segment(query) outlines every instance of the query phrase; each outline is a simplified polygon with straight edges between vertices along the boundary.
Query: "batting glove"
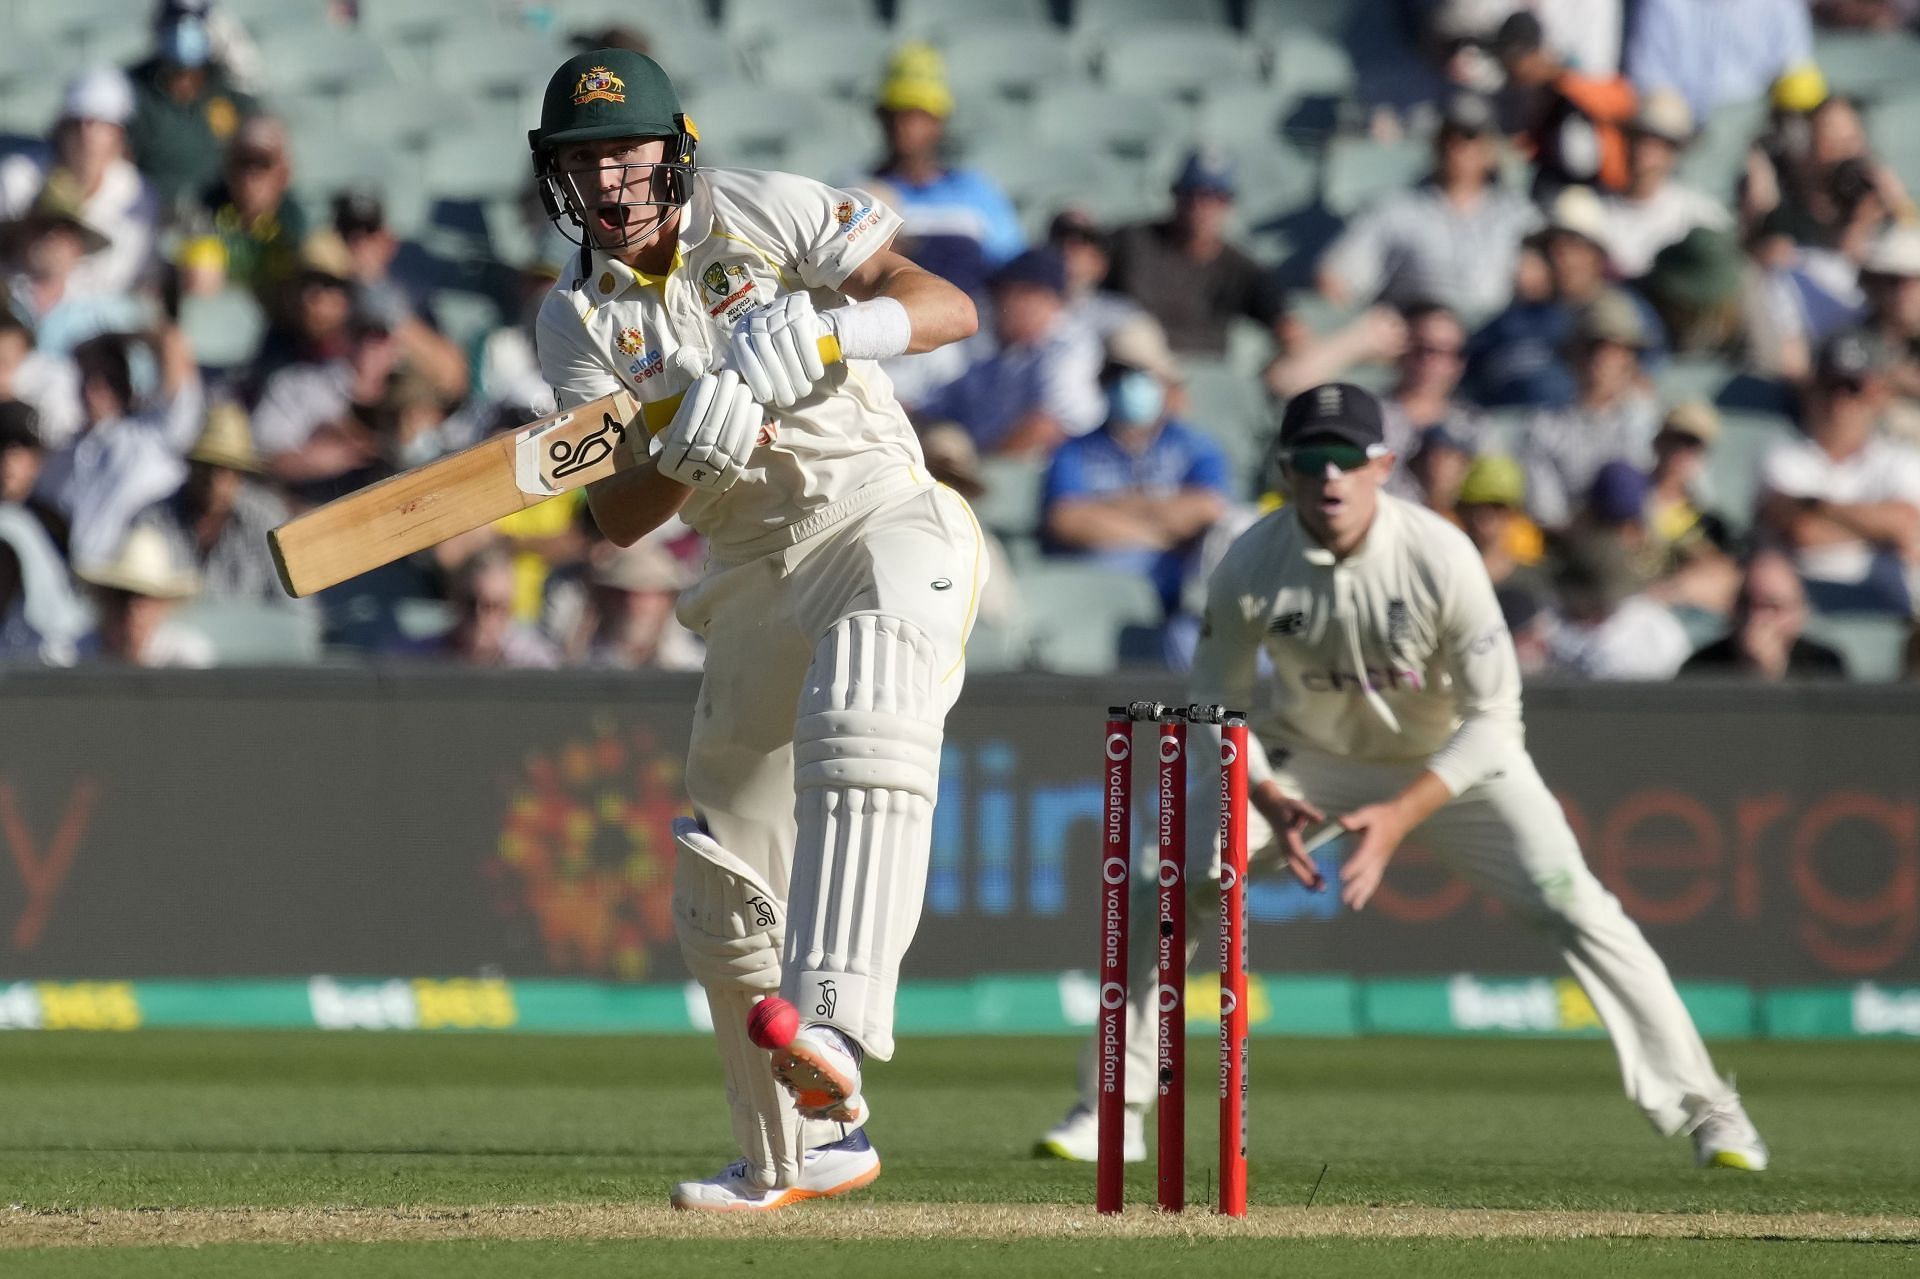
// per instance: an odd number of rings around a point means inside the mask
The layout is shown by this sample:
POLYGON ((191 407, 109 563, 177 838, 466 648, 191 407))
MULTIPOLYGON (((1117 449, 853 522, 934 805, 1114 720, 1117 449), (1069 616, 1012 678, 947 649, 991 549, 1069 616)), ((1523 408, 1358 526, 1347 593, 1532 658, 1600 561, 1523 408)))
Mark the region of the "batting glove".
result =
POLYGON ((802 292, 789 294, 774 303, 744 316, 736 325, 728 344, 728 367, 738 370, 756 400, 786 409, 806 397, 827 372, 819 350, 819 340, 830 332, 827 322, 815 309, 810 295, 802 292))
POLYGON ((733 370, 701 375, 692 383, 664 434, 657 462, 660 472, 682 484, 720 494, 739 481, 766 415, 754 396, 733 370))

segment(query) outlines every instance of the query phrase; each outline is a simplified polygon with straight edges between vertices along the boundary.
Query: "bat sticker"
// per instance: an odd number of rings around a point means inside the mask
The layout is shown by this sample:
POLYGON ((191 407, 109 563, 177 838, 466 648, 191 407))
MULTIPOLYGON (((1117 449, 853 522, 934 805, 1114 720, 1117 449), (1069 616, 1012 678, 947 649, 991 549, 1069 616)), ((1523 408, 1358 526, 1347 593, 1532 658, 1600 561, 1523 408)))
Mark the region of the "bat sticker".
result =
POLYGON ((601 462, 611 455, 615 441, 624 435, 624 427, 612 415, 603 413, 602 425, 598 430, 575 443, 564 439, 555 440, 548 446, 548 454, 554 464, 551 474, 553 480, 562 479, 601 462))

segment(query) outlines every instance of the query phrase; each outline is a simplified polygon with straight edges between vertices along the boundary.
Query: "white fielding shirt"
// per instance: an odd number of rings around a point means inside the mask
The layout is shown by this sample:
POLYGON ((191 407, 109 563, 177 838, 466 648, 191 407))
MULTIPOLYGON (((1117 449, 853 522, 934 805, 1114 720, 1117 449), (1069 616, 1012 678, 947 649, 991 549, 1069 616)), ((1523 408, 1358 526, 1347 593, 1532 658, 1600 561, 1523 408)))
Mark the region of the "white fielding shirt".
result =
MULTIPOLYGON (((863 263, 893 240, 900 217, 869 194, 783 173, 702 168, 695 171, 681 216, 675 265, 657 286, 598 250, 575 255, 542 304, 535 328, 540 371, 564 408, 624 388, 645 403, 683 394, 697 374, 720 363, 733 327, 742 316, 794 291, 809 291, 821 312, 848 303, 838 287, 863 263)), ((708 539, 716 558, 738 561, 777 549, 814 530, 863 489, 876 493, 927 481, 916 435, 877 362, 858 360, 830 367, 825 379, 791 409, 766 408, 767 423, 740 482, 723 494, 696 490, 681 515, 708 539)))
POLYGON ((1251 730, 1263 743, 1248 763, 1253 781, 1272 776, 1266 752, 1305 749, 1363 762, 1424 762, 1456 795, 1502 769, 1524 747, 1519 671, 1513 645, 1479 554, 1462 531, 1429 510, 1383 493, 1366 541, 1351 556, 1338 561, 1306 532, 1290 507, 1262 518, 1233 544, 1211 578, 1205 619, 1193 662, 1192 687, 1196 701, 1249 709, 1251 730), (1273 672, 1263 696, 1254 696, 1258 656, 1264 651, 1273 672))

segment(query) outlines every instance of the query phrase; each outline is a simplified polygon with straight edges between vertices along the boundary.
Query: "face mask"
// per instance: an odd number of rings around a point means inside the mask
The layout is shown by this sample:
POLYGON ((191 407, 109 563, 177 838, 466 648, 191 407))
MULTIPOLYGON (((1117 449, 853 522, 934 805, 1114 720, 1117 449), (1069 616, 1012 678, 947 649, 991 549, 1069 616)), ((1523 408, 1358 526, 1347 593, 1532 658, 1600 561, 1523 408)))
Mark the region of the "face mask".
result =
POLYGON ((1159 422, 1164 407, 1165 395, 1160 383, 1153 375, 1140 371, 1132 371, 1122 375, 1113 385, 1109 393, 1109 413, 1114 422, 1141 427, 1159 422))

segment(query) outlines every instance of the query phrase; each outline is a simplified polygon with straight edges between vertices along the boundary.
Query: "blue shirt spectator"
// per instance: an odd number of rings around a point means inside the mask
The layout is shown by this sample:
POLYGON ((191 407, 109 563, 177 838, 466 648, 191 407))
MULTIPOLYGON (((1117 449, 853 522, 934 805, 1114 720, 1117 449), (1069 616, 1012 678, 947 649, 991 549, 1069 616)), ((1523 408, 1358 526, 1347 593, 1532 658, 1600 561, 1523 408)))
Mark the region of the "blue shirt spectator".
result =
POLYGON ((1099 383, 1102 355, 1096 338, 1066 314, 1064 263, 1056 251, 1042 248, 1020 256, 993 277, 993 314, 997 349, 972 364, 954 380, 928 394, 916 407, 922 418, 952 421, 966 428, 982 454, 1047 457, 1063 440, 1085 434, 1099 425, 1104 409, 1099 383))
POLYGON ((1685 97, 1696 119, 1704 119, 1722 104, 1760 100, 1778 75, 1812 60, 1811 20, 1806 0, 1640 0, 1635 9, 1626 49, 1626 66, 1630 78, 1643 93, 1669 87, 1685 97))
POLYGON ((1042 494, 1044 548, 1046 552, 1142 573, 1153 582, 1169 615, 1177 610, 1186 573, 1203 536, 1228 510, 1232 468, 1223 450, 1204 434, 1167 414, 1171 375, 1178 376, 1170 361, 1158 372, 1118 362, 1128 339, 1116 334, 1107 376, 1109 414, 1100 429, 1062 445, 1048 470, 1042 494))
POLYGON ((926 45, 910 44, 896 54, 875 106, 886 137, 887 154, 872 176, 888 186, 887 201, 905 222, 898 248, 918 265, 972 293, 979 291, 992 271, 1012 260, 1027 246, 1013 203, 992 179, 975 170, 950 168, 940 161, 939 152, 954 102, 939 54, 926 45))

